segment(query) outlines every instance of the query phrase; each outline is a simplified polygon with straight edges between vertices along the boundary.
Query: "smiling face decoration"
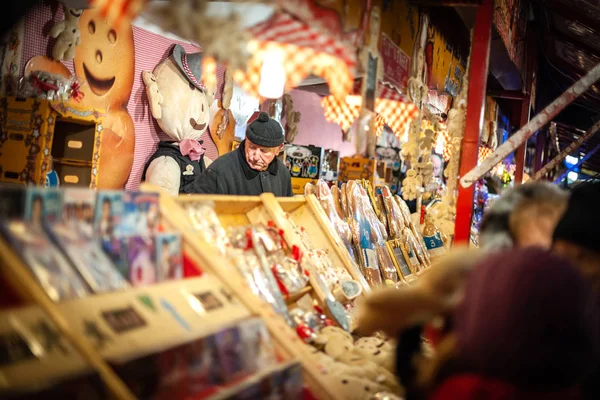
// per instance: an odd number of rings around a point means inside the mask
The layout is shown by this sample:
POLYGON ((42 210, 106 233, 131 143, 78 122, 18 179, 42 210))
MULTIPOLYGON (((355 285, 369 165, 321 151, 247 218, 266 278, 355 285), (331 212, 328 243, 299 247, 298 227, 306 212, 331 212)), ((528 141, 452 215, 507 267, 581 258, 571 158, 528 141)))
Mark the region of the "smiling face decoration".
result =
POLYGON ((146 88, 151 112, 162 130, 173 139, 179 142, 185 139, 198 140, 206 130, 210 121, 209 98, 201 81, 199 69, 200 64, 199 53, 187 55, 178 44, 173 50, 172 55, 157 66, 152 73, 145 71, 142 75, 146 88))
POLYGON ((82 84, 82 89, 85 93, 84 102, 88 105, 105 109, 125 107, 131 94, 134 78, 135 62, 133 34, 131 24, 122 23, 117 26, 113 26, 100 16, 98 11, 94 9, 84 10, 79 21, 79 27, 81 34, 81 43, 77 48, 74 64, 76 76, 82 84))

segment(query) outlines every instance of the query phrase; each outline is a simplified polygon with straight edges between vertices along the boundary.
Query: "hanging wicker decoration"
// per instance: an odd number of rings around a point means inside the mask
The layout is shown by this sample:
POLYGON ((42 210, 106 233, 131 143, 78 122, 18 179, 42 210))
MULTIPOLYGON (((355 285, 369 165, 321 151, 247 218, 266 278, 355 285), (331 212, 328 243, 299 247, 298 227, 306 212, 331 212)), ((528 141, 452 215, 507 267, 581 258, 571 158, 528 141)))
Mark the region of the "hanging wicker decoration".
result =
MULTIPOLYGON (((380 81, 378 87, 378 92, 375 104, 376 118, 376 125, 378 136, 382 132, 384 124, 387 124, 397 137, 401 137, 405 132, 412 121, 418 117, 420 111, 414 104, 405 101, 401 93, 399 92, 389 83, 380 81)), ((324 114, 327 121, 338 124, 343 131, 348 131, 360 113, 362 102, 362 97, 357 95, 346 96, 344 100, 340 100, 332 96, 325 97, 321 100, 321 104, 324 110, 324 114)))
MULTIPOLYGON (((268 20, 251 27, 248 31, 252 37, 248 43, 248 52, 250 56, 245 70, 235 69, 233 73, 233 79, 249 96, 260 97, 258 92, 261 76, 261 69, 266 55, 272 52, 277 52, 282 55, 283 65, 285 72, 285 88, 290 89, 297 86, 306 78, 311 75, 319 76, 328 82, 330 92, 335 98, 342 99, 352 91, 357 60, 354 50, 343 42, 327 33, 305 23, 285 12, 279 10, 268 20)), ((204 82, 217 81, 214 74, 216 63, 215 59, 208 57, 203 60, 203 73, 202 78, 204 82)))

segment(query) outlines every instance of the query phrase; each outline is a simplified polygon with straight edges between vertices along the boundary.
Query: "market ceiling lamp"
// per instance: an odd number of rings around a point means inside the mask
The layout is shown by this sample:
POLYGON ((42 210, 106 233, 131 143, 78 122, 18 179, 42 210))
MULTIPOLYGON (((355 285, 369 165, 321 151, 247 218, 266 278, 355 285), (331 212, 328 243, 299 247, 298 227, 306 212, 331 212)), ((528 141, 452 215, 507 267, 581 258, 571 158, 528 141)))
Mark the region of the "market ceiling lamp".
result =
MULTIPOLYGON (((269 59, 273 53, 282 54, 285 88, 290 89, 299 85, 306 77, 313 75, 321 77, 328 83, 330 92, 338 99, 342 99, 352 91, 356 64, 356 56, 355 51, 341 40, 315 27, 310 26, 285 12, 279 10, 271 18, 248 29, 252 37, 248 44, 247 50, 250 57, 245 70, 236 69, 233 74, 234 81, 247 93, 252 96, 259 97, 261 90, 261 74, 265 62, 270 63, 269 59)), ((203 79, 205 83, 215 81, 216 63, 215 58, 207 57, 203 59, 203 79)))
POLYGON ((260 82, 258 91, 260 96, 269 99, 278 99, 283 96, 285 87, 286 76, 285 69, 283 64, 284 54, 282 51, 274 50, 265 55, 264 61, 261 70, 260 82))
MULTIPOLYGON (((384 124, 387 124, 398 138, 403 136, 411 123, 419 114, 419 109, 413 104, 409 102, 405 102, 401 93, 390 84, 385 82, 380 82, 378 86, 378 92, 375 104, 375 111, 377 115, 375 122, 376 131, 379 136, 383 130, 384 124)), ((334 96, 324 97, 321 102, 326 120, 338 124, 344 132, 348 131, 360 114, 362 103, 362 97, 358 95, 349 95, 340 100, 334 96)))

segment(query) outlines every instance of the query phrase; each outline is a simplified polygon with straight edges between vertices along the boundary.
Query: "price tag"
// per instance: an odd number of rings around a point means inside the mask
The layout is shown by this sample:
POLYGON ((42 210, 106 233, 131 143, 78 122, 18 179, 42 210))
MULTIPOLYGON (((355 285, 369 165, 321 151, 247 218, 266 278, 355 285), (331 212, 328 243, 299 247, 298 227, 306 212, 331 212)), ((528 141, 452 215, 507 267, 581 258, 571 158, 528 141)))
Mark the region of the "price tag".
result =
POLYGON ((6 366, 33 359, 37 358, 33 352, 27 340, 20 334, 18 332, 12 331, 0 335, 0 366, 6 366))
POLYGON ((368 267, 373 267, 378 265, 377 255, 375 251, 372 249, 364 248, 366 249, 363 249, 365 255, 366 265, 368 267))
POLYGON ((202 292, 204 293, 194 294, 194 295, 200 302, 206 312, 217 309, 223 307, 222 302, 211 292, 202 292))
POLYGON ((103 312, 102 316, 106 322, 115 332, 119 334, 146 326, 146 322, 137 312, 133 307, 128 307, 126 308, 103 312))
POLYGON ((446 251, 440 233, 436 232, 433 236, 425 236, 423 237, 426 247, 429 252, 431 256, 436 257, 445 254, 446 251))
POLYGON ((406 277, 412 274, 412 272, 409 267, 405 260, 404 255, 401 248, 400 247, 396 247, 393 251, 394 251, 394 255, 397 261, 401 271, 404 277, 406 277))

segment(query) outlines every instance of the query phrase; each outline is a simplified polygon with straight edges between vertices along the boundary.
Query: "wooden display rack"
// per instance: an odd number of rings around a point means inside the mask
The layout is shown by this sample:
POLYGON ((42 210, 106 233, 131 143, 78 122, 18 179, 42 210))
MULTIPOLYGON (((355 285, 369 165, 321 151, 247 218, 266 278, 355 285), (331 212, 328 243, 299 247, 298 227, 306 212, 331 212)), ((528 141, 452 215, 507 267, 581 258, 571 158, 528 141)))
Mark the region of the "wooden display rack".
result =
POLYGON ((341 399, 342 389, 339 382, 328 378, 319 367, 310 353, 310 348, 304 344, 295 331, 286 324, 283 318, 275 314, 271 306, 257 297, 251 290, 242 276, 236 272, 236 267, 223 257, 199 236, 194 231, 186 213, 182 206, 187 202, 198 202, 205 201, 213 204, 221 224, 227 229, 251 224, 266 223, 271 220, 278 224, 285 215, 281 209, 279 213, 272 211, 278 205, 274 197, 268 202, 269 195, 265 195, 261 198, 244 196, 193 195, 174 197, 163 194, 161 198, 161 213, 165 227, 179 231, 183 236, 183 252, 206 272, 218 278, 223 285, 236 294, 245 307, 253 314, 261 318, 269 330, 276 347, 285 357, 297 360, 302 364, 304 371, 304 380, 316 398, 323 399, 341 399))
MULTIPOLYGON (((118 365, 141 356, 174 347, 208 335, 251 316, 257 316, 262 319, 269 330, 276 349, 287 362, 301 362, 304 370, 304 381, 317 399, 341 399, 342 389, 339 382, 327 378, 310 354, 310 348, 303 343, 293 329, 274 313, 272 307, 255 296, 230 262, 219 255, 192 230, 184 210, 178 205, 178 201, 197 200, 196 196, 173 198, 162 194, 160 204, 163 223, 167 229, 179 231, 183 239, 183 251, 191 262, 201 267, 204 273, 199 277, 66 301, 57 304, 50 300, 11 246, 0 238, 0 271, 26 302, 36 304, 28 308, 12 310, 0 313, 0 321, 9 321, 1 327, 13 334, 17 328, 33 318, 46 318, 49 324, 64 341, 75 350, 67 357, 55 352, 7 367, 0 367, 0 378, 6 378, 16 389, 33 387, 42 383, 50 386, 74 374, 96 373, 100 376, 112 398, 127 400, 136 398, 109 364, 118 365), (209 315, 203 315, 200 302, 196 302, 196 295, 210 290, 224 306, 209 315), (113 319, 125 314, 129 322, 123 327, 115 327, 113 319), (176 316, 168 310, 177 309, 176 316)), ((263 222, 274 219, 261 198, 238 197, 216 198, 211 196, 222 223, 227 227, 263 222)), ((23 337, 32 337, 31 327, 17 332, 23 337)))
MULTIPOLYGON (((354 263, 315 197, 276 198, 271 194, 264 194, 260 197, 204 196, 197 195, 172 197, 162 193, 160 201, 162 223, 166 229, 180 232, 183 239, 183 250, 189 260, 203 270, 201 277, 67 301, 56 304, 50 300, 10 245, 0 238, 0 271, 25 299, 36 306, 0 313, 0 321, 9 321, 1 327, 15 332, 20 324, 30 325, 29 320, 45 318, 73 349, 68 358, 54 351, 13 368, 0 367, 0 378, 5 378, 17 387, 30 387, 45 380, 48 385, 76 372, 83 374, 97 372, 114 399, 133 399, 134 395, 108 364, 118 365, 146 354, 153 353, 198 339, 251 316, 260 317, 269 330, 275 347, 285 360, 301 362, 304 372, 304 381, 317 399, 341 399, 342 388, 337 380, 330 378, 314 360, 311 350, 269 305, 256 297, 234 265, 201 239, 193 229, 182 205, 187 202, 207 201, 212 203, 223 227, 228 228, 273 221, 283 230, 287 243, 306 250, 305 245, 292 227, 290 219, 305 229, 315 246, 327 250, 333 263, 344 266, 353 278, 361 283, 364 292, 371 290, 354 263), (203 315, 196 295, 209 289, 224 306, 210 315, 203 315), (137 322, 122 329, 115 328, 112 318, 125 314, 137 322), (167 306, 174 307, 185 324, 176 321, 167 306), (32 373, 25 373, 25 368, 31 368, 32 373)), ((312 280, 306 289, 286 299, 290 305, 309 292, 320 302, 326 296, 312 280)), ((31 336, 31 330, 25 329, 22 334, 31 336)), ((155 191, 150 186, 143 190, 155 191)))

